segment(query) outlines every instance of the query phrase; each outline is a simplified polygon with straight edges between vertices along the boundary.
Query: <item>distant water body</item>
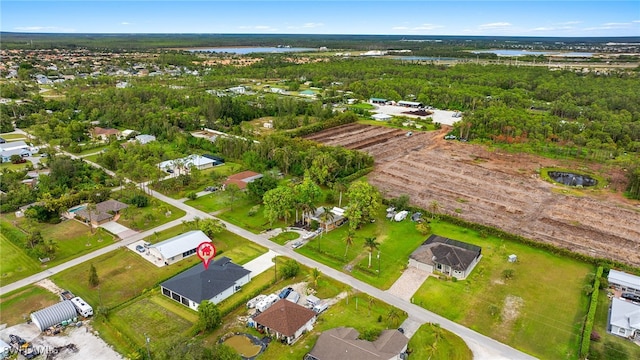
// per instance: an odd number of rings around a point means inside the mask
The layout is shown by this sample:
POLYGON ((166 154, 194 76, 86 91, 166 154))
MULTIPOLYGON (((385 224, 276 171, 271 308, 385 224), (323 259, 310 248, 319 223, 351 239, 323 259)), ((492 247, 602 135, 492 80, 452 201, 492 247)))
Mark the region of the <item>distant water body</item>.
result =
POLYGON ((317 51, 317 49, 311 48, 280 47, 227 47, 223 48, 191 48, 186 50, 193 52, 204 52, 227 53, 232 53, 242 55, 254 53, 276 53, 299 52, 304 52, 317 51))
POLYGON ((397 56, 392 58, 397 60, 412 61, 446 61, 457 60, 456 58, 446 57, 438 57, 418 56, 397 56))
POLYGON ((547 56, 552 56, 575 57, 592 57, 594 53, 584 52, 571 52, 549 51, 538 51, 516 50, 480 50, 472 52, 477 54, 482 53, 493 53, 499 56, 503 56, 507 57, 512 56, 538 56, 542 55, 547 56))

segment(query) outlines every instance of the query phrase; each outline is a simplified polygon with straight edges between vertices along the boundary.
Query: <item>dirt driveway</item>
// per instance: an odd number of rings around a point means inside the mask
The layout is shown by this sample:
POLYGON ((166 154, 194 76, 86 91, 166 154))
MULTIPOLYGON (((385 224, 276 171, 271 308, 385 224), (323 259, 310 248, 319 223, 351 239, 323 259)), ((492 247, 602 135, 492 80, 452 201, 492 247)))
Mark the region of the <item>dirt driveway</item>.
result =
POLYGON ((402 130, 356 124, 349 124, 312 134, 306 138, 331 145, 337 145, 368 152, 375 158, 376 168, 369 176, 369 182, 377 186, 387 198, 408 194, 413 205, 426 209, 435 201, 439 206, 439 211, 469 221, 502 229, 508 232, 591 256, 611 259, 640 267, 640 202, 627 200, 607 189, 583 191, 581 196, 572 196, 566 187, 554 185, 540 179, 538 175, 540 167, 553 167, 573 168, 602 174, 609 179, 611 188, 623 190, 625 183, 624 173, 618 170, 601 169, 599 164, 548 159, 527 154, 514 154, 498 151, 492 152, 478 145, 444 140, 443 136, 450 129, 446 126, 439 132, 414 132, 413 136, 407 138, 402 130))

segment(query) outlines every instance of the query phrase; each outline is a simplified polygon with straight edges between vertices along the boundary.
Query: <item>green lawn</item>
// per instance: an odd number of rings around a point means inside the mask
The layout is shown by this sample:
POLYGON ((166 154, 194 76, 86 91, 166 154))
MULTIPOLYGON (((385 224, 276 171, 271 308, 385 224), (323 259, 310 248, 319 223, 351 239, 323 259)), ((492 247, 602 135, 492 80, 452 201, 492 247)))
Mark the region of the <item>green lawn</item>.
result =
POLYGON ((408 346, 408 350, 410 353, 409 359, 413 359, 420 360, 424 359, 443 360, 469 360, 473 359, 473 355, 471 351, 464 341, 456 335, 442 328, 438 325, 428 323, 422 325, 410 340, 408 346))
POLYGON ((31 312, 39 310, 59 302, 59 296, 38 286, 30 285, 7 294, 3 294, 0 298, 0 324, 7 324, 7 326, 12 326, 24 322, 28 319, 31 312))
POLYGON ((593 330, 599 334, 601 338, 600 341, 591 341, 589 359, 596 360, 613 358, 612 354, 619 359, 640 359, 640 346, 618 336, 607 333, 609 308, 611 301, 607 298, 607 291, 601 290, 599 294, 595 320, 593 330), (623 357, 626 352, 627 357, 623 357))
MULTIPOLYGON (((283 228, 288 225, 283 221, 278 221, 272 224, 264 217, 264 209, 262 205, 254 216, 248 216, 249 210, 256 204, 244 199, 236 201, 233 205, 233 207, 217 215, 220 218, 243 228, 257 234, 271 228, 283 228)), ((290 218, 288 222, 292 223, 293 222, 290 218)))
POLYGON ((232 203, 229 193, 222 191, 218 191, 216 192, 202 196, 194 200, 189 200, 184 203, 207 213, 212 213, 218 211, 248 204, 250 202, 243 196, 237 196, 232 203))
POLYGON ((22 134, 12 134, 6 133, 4 134, 0 134, 0 138, 1 137, 10 142, 10 141, 25 140, 26 142, 26 136, 22 134))
MULTIPOLYGON (((151 229, 163 224, 183 217, 187 213, 180 209, 156 199, 150 199, 150 205, 142 208, 138 208, 134 206, 129 206, 129 208, 123 210, 120 217, 117 222, 122 225, 138 231, 143 231, 151 229), (167 217, 167 211, 170 211, 170 215, 167 217)), ((113 196, 117 198, 117 194, 113 196)))
POLYGON ((29 164, 31 164, 31 162, 27 160, 27 162, 19 164, 14 164, 10 162, 6 162, 0 163, 0 170, 6 169, 14 171, 21 170, 22 170, 29 164))
POLYGON ((583 294, 582 289, 589 274, 595 271, 593 266, 572 259, 551 254, 545 251, 514 242, 506 241, 493 237, 482 238, 477 232, 442 222, 432 223, 433 232, 439 235, 481 246, 483 257, 467 280, 454 282, 430 277, 415 294, 414 303, 523 351, 544 359, 566 358, 578 359, 581 328, 586 314, 588 297, 583 294), (506 269, 513 269, 514 279, 505 280, 501 273, 506 269), (518 262, 512 264, 507 261, 508 254, 517 254, 518 262))
POLYGON ((288 242, 299 238, 300 234, 296 232, 286 231, 275 236, 270 238, 270 240, 277 243, 281 245, 285 245, 288 242))
POLYGON ((415 229, 415 223, 408 220, 397 222, 386 220, 384 209, 378 215, 375 222, 363 225, 361 229, 357 230, 354 238, 353 245, 349 247, 345 257, 346 244, 345 240, 348 233, 348 224, 317 237, 304 246, 296 250, 301 254, 339 270, 343 270, 346 264, 352 265, 351 275, 358 279, 383 289, 388 289, 400 276, 408 261, 408 257, 426 238, 415 229), (379 243, 380 260, 378 265, 378 251, 374 250, 372 257, 372 265, 369 269, 368 257, 369 251, 364 246, 364 239, 368 237, 375 237, 379 243), (377 271, 379 265, 380 271, 379 277, 377 271))
POLYGON ((55 266, 113 243, 115 237, 102 229, 97 229, 93 235, 88 227, 76 221, 68 220, 55 224, 37 223, 37 226, 45 240, 52 239, 56 242, 57 247, 54 256, 42 266, 37 258, 29 256, 23 249, 8 241, 7 235, 17 237, 23 242, 26 235, 12 223, 14 222, 18 226, 24 226, 25 218, 16 218, 11 213, 0 217, 0 227, 2 231, 2 251, 0 251, 2 284, 6 284, 21 279, 50 267, 55 266), (8 244, 5 247, 5 239, 8 244))
POLYGON ((225 164, 206 169, 200 171, 200 175, 196 178, 186 187, 177 187, 169 189, 163 189, 159 186, 153 188, 168 196, 175 199, 185 198, 189 192, 196 191, 203 191, 205 187, 217 185, 216 184, 215 178, 221 177, 223 182, 228 176, 241 171, 243 165, 233 162, 226 162, 225 164))
POLYGON ((152 352, 164 345, 173 341, 178 337, 187 338, 193 325, 197 320, 197 313, 154 292, 152 296, 144 296, 110 314, 109 319, 110 324, 130 340, 141 346, 145 346, 145 335, 152 339, 149 346, 152 352))
POLYGON ((107 148, 108 148, 109 145, 103 145, 105 146, 100 146, 87 149, 81 151, 80 153, 74 155, 81 156, 82 156, 90 154, 99 153, 103 150, 107 148))
POLYGON ((4 233, 0 233, 0 281, 0 285, 3 286, 36 273, 41 270, 41 267, 39 261, 30 257, 21 249, 7 239, 4 233))

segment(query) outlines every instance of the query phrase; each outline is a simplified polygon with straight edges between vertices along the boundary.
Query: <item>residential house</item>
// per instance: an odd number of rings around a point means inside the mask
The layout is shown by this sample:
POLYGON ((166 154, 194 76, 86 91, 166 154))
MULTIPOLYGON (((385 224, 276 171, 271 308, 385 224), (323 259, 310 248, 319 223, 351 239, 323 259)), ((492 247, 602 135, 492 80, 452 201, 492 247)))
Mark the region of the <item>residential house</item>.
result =
POLYGON ((331 215, 326 217, 326 222, 324 214, 325 211, 323 207, 319 207, 307 219, 309 222, 314 220, 318 222, 320 226, 320 228, 326 231, 329 231, 344 224, 348 220, 344 215, 345 210, 337 207, 333 207, 330 211, 331 215))
POLYGON ((95 204, 95 209, 90 211, 86 206, 77 208, 75 211, 70 210, 68 211, 69 217, 74 217, 84 221, 86 223, 90 223, 92 227, 97 227, 101 224, 111 221, 120 213, 120 211, 128 207, 128 205, 113 199, 108 200, 95 204))
POLYGON ((93 139, 99 139, 105 141, 111 136, 120 137, 121 132, 119 130, 111 128, 94 127, 90 132, 93 139))
POLYGON ((625 293, 631 293, 635 294, 640 295, 640 277, 627 273, 615 270, 609 270, 608 280, 609 286, 617 290, 621 291, 625 293))
POLYGON ((255 180, 263 177, 262 174, 251 171, 245 171, 229 176, 223 184, 225 186, 230 185, 228 184, 233 184, 237 185, 241 189, 245 189, 247 186, 247 184, 255 180))
POLYGON ((222 257, 211 263, 206 270, 203 265, 199 264, 187 270, 164 282, 160 285, 162 294, 196 311, 203 300, 208 300, 216 304, 224 300, 236 292, 240 290, 242 286, 250 281, 250 271, 237 264, 232 263, 230 259, 226 257, 222 257))
POLYGON ((149 254, 157 259, 161 262, 167 265, 172 264, 195 254, 198 245, 204 242, 211 242, 211 239, 203 232, 199 230, 193 230, 163 241, 149 246, 149 254))
POLYGON ((431 236, 409 256, 409 266, 424 270, 430 273, 437 272, 463 280, 468 276, 479 261, 481 257, 481 248, 478 246, 434 235, 431 236))
POLYGON ((195 167, 201 170, 204 169, 210 168, 216 165, 216 161, 201 155, 193 154, 186 157, 178 159, 164 161, 158 164, 158 168, 165 171, 169 172, 174 171, 179 171, 183 170, 188 171, 191 167, 195 167))
POLYGON ((276 338, 287 344, 292 344, 304 333, 313 329, 317 314, 313 311, 307 308, 287 300, 282 299, 278 301, 266 310, 253 318, 256 328, 260 331, 264 330, 267 334, 276 338))
POLYGON ((156 141, 156 137, 152 135, 144 134, 139 135, 135 136, 135 139, 139 144, 144 145, 150 142, 155 141, 156 141))
POLYGON ((383 105, 387 104, 388 100, 383 98, 370 98, 369 101, 372 104, 376 104, 383 105))
POLYGON ((624 300, 619 298, 613 298, 612 301, 610 315, 610 332, 615 335, 628 338, 640 338, 640 305, 634 304, 633 302, 624 300))
POLYGON ((399 106, 414 108, 423 108, 424 106, 423 104, 419 102, 407 101, 400 101, 396 104, 399 106))
POLYGON ((394 329, 382 331, 376 340, 372 342, 365 340, 358 339, 359 335, 358 331, 352 328, 344 327, 340 327, 325 331, 319 335, 316 343, 313 348, 304 358, 304 360, 331 360, 338 359, 361 360, 378 359, 382 360, 403 359, 403 354, 406 352, 409 339, 399 331, 394 329))
POLYGON ((17 155, 21 157, 28 157, 32 155, 31 151, 29 149, 19 148, 17 149, 5 150, 1 150, 0 153, 1 162, 6 163, 11 162, 11 158, 13 155, 17 155))

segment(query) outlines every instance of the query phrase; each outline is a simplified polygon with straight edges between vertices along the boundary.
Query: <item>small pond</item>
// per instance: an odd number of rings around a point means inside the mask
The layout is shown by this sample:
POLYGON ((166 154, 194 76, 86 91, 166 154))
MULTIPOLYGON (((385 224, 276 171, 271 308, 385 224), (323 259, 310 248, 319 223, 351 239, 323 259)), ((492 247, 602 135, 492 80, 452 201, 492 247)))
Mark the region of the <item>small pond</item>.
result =
POLYGON ((553 171, 549 171, 548 174, 550 178, 559 183, 570 186, 577 186, 588 187, 597 185, 597 180, 594 179, 586 175, 570 173, 571 172, 553 171))
POLYGON ((263 351, 265 346, 261 341, 261 340, 249 334, 239 333, 241 334, 236 334, 229 337, 223 341, 224 344, 229 346, 235 350, 245 359, 252 359, 263 351))

